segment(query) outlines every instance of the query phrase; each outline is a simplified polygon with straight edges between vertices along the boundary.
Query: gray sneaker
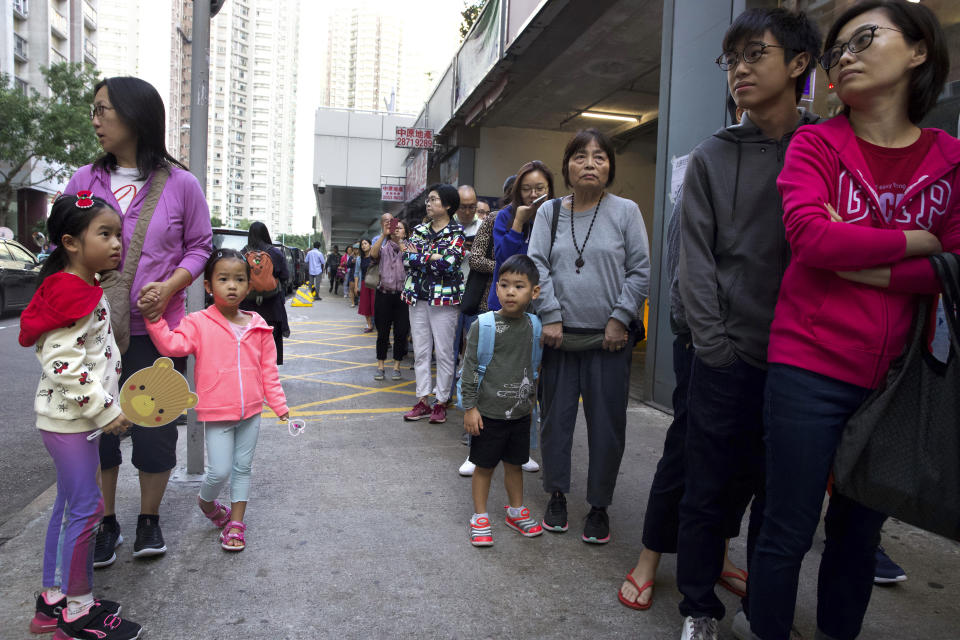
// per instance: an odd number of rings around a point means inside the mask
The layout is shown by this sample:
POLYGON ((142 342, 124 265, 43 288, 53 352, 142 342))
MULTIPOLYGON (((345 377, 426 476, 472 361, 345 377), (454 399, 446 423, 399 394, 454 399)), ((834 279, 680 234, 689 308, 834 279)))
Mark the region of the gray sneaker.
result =
POLYGON ((683 630, 680 640, 718 640, 718 620, 708 617, 693 617, 689 616, 684 619, 683 630))

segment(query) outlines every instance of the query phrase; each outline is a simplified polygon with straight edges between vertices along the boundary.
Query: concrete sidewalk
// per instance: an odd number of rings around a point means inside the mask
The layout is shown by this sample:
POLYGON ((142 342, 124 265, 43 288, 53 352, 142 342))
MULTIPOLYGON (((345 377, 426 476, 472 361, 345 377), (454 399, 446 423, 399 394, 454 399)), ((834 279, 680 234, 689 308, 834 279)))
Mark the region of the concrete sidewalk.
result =
MULTIPOLYGON (((161 558, 135 562, 131 557, 139 499, 133 467, 122 466, 117 513, 125 538, 113 567, 95 572, 95 593, 123 603, 125 615, 145 626, 145 637, 153 640, 356 638, 678 638, 680 626, 672 556, 664 560, 656 587, 655 606, 645 613, 627 609, 617 601, 616 590, 640 551, 640 533, 648 489, 670 417, 637 403, 630 408, 628 436, 615 503, 610 509, 613 541, 604 547, 590 546, 579 541, 585 505, 586 439, 582 416, 574 448, 574 485, 569 498, 570 532, 525 540, 502 524, 501 505, 506 504, 501 472, 496 473, 489 507, 494 519, 494 548, 474 549, 467 540, 467 523, 472 510, 469 481, 455 473, 468 451, 460 444, 461 412, 452 410, 447 424, 403 423, 400 413, 413 404, 413 371, 404 365, 402 382, 374 382, 374 334, 362 334, 363 320, 340 298, 325 298, 312 308, 290 309, 293 334, 285 346, 287 363, 280 368, 290 405, 308 421, 305 433, 293 439, 275 419, 265 417, 255 461, 246 552, 228 555, 217 544, 217 532, 195 506, 199 480, 177 469, 164 501, 161 522, 169 551, 161 558)), ((889 554, 906 568, 911 580, 895 587, 875 590, 862 638, 960 639, 960 545, 890 522, 883 538, 889 554)), ((51 489, 3 526, 12 539, 0 547, 2 639, 25 638, 41 571, 42 542, 54 493, 51 489)), ((819 537, 804 569, 796 622, 806 638, 813 638, 816 570, 823 539, 819 537)), ((537 474, 525 474, 527 505, 540 518, 546 502, 537 474)), ((736 597, 717 589, 729 612, 720 635, 727 639, 736 597)), ((744 564, 744 541, 733 542, 733 559, 744 564)), ((180 437, 181 461, 185 462, 185 437, 180 437)))

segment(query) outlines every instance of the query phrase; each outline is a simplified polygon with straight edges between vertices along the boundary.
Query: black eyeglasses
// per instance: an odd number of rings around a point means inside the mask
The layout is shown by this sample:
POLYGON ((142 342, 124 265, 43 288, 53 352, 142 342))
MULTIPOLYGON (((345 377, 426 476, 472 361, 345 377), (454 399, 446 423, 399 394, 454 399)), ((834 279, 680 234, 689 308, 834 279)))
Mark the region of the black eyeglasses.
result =
POLYGON ((901 30, 893 28, 875 25, 871 25, 863 28, 854 33, 849 41, 835 44, 824 52, 819 59, 819 63, 825 70, 829 70, 839 63, 844 53, 845 49, 855 54, 863 51, 871 45, 877 30, 882 29, 896 31, 903 34, 901 30))
POLYGON ((92 105, 90 112, 90 118, 91 120, 97 117, 102 118, 106 110, 113 110, 113 107, 102 104, 92 105))
POLYGON ((741 59, 745 62, 751 64, 758 62, 764 54, 767 48, 778 48, 785 49, 787 48, 779 45, 773 45, 762 42, 749 42, 740 53, 734 50, 725 52, 718 57, 715 61, 721 70, 726 71, 736 66, 741 59))

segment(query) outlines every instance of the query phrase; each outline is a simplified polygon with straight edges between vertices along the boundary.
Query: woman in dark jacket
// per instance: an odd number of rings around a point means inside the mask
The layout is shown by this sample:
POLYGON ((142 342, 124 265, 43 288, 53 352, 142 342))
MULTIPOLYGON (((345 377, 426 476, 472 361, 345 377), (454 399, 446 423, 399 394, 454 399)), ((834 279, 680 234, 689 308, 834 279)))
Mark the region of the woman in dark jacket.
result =
POLYGON ((273 245, 266 225, 259 221, 252 224, 248 233, 248 244, 244 251, 264 251, 269 254, 273 265, 273 274, 280 284, 280 292, 272 296, 258 300, 252 296, 241 302, 240 309, 258 313, 272 328, 277 351, 277 365, 283 364, 282 338, 290 335, 284 297, 285 284, 290 276, 282 251, 273 245))

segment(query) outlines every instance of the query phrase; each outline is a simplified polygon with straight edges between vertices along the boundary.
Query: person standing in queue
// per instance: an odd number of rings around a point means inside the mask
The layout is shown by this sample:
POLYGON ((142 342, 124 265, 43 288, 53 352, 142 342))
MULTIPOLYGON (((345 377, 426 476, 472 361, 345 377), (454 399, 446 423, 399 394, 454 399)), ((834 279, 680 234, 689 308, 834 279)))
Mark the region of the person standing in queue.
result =
POLYGON ((435 184, 427 190, 426 207, 427 221, 417 226, 412 233, 403 257, 407 276, 402 297, 409 307, 415 358, 417 404, 403 416, 405 420, 412 421, 428 418, 431 423, 442 423, 446 421, 446 405, 451 396, 451 385, 454 375, 453 343, 463 286, 463 278, 460 267, 464 254, 464 238, 461 226, 452 219, 460 204, 457 188, 447 184, 435 184), (431 366, 431 355, 435 350, 437 377, 435 388, 432 383, 431 366), (436 401, 432 408, 427 402, 432 390, 436 393, 436 401))
MULTIPOLYGON (((67 193, 90 190, 122 215, 123 249, 125 258, 148 194, 155 180, 166 180, 142 242, 140 257, 130 291, 130 343, 122 358, 121 385, 129 375, 152 364, 160 355, 147 332, 142 314, 135 305, 141 293, 151 290, 157 294, 151 309, 165 309, 162 315, 171 327, 177 327, 185 315, 185 288, 201 273, 213 245, 209 209, 199 182, 165 148, 165 116, 163 102, 155 87, 136 77, 111 77, 96 84, 91 121, 105 155, 76 171, 63 191, 67 193)), ((168 425, 146 428, 133 425, 129 431, 132 441, 132 463, 139 470, 140 507, 133 550, 134 559, 164 554, 167 549, 160 526, 159 510, 171 472, 176 465, 177 424, 175 415, 168 425)), ((121 457, 119 436, 104 433, 99 439, 104 516, 95 538, 94 567, 109 567, 116 559, 115 547, 124 542, 115 512, 116 492, 121 457)), ((173 359, 180 373, 186 372, 186 359, 173 359)))
POLYGON ((645 223, 636 203, 607 192, 615 177, 615 151, 609 139, 595 128, 578 132, 566 145, 562 167, 565 184, 573 190, 570 196, 544 203, 537 212, 528 254, 539 269, 541 293, 536 306, 543 323, 543 353, 541 378, 541 446, 544 490, 550 495, 542 526, 553 533, 568 530, 566 497, 571 483, 571 450, 579 403, 582 396, 588 432, 589 461, 586 498, 591 507, 583 528, 582 541, 602 545, 611 539, 607 507, 611 504, 625 444, 626 414, 633 345, 642 328, 634 324, 648 294, 650 263, 645 223))
POLYGON ((315 241, 312 248, 307 254, 307 263, 311 289, 315 300, 320 301, 319 293, 326 261, 320 249, 321 245, 320 241, 315 241))

